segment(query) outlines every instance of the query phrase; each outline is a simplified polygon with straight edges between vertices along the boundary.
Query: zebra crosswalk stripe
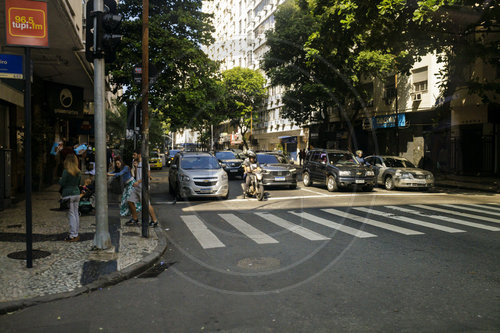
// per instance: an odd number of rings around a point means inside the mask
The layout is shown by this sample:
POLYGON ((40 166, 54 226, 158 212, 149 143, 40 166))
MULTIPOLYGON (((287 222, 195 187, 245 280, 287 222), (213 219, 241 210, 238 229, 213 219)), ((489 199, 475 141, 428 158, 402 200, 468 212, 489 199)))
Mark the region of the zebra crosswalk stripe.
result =
MULTIPOLYGON (((451 233, 455 233, 466 232, 463 230, 457 229, 444 226, 415 219, 404 216, 396 215, 385 212, 377 211, 370 208, 361 207, 357 207, 354 209, 361 211, 371 214, 393 219, 399 220, 405 222, 413 224, 446 232, 451 233)), ((393 207, 392 205, 388 207, 393 207)))
POLYGON ((235 228, 258 244, 265 244, 280 243, 275 239, 252 226, 233 214, 217 214, 235 228))
POLYGON ((377 237, 376 235, 366 232, 337 223, 331 221, 305 212, 295 213, 297 212, 290 211, 289 213, 293 214, 300 217, 327 227, 338 230, 356 237, 361 238, 377 237))
POLYGON ((493 231, 499 231, 500 229, 498 228, 467 221, 462 220, 450 217, 443 216, 439 215, 427 215, 419 211, 414 210, 406 208, 394 206, 386 206, 388 208, 408 213, 429 218, 440 220, 447 222, 478 228, 493 231))
POLYGON ((477 209, 465 206, 462 206, 450 204, 444 204, 440 206, 443 206, 455 209, 459 209, 468 211, 481 213, 490 215, 499 216, 500 216, 500 213, 495 212, 487 211, 483 209, 477 209))
POLYGON ((450 214, 458 216, 465 217, 477 220, 488 221, 486 222, 500 223, 500 219, 496 219, 480 216, 474 215, 472 214, 462 213, 455 211, 444 209, 439 208, 431 206, 423 205, 413 205, 413 207, 414 207, 431 210, 439 212, 444 213, 450 214))
POLYGON ((346 218, 362 223, 388 230, 406 235, 419 235, 424 233, 417 231, 385 223, 373 220, 360 216, 355 215, 350 213, 334 209, 322 209, 322 211, 335 215, 346 218))
POLYGON ((473 204, 471 204, 467 206, 471 206, 476 207, 488 210, 499 211, 500 211, 500 207, 497 207, 485 204, 486 205, 473 204))
POLYGON ((290 231, 307 239, 312 241, 323 240, 329 240, 330 238, 303 227, 290 222, 270 213, 254 213, 258 216, 281 227, 290 231))
POLYGON ((216 248, 225 247, 225 246, 206 226, 197 216, 193 215, 189 215, 187 216, 181 216, 181 218, 191 232, 195 237, 200 244, 204 249, 216 248))

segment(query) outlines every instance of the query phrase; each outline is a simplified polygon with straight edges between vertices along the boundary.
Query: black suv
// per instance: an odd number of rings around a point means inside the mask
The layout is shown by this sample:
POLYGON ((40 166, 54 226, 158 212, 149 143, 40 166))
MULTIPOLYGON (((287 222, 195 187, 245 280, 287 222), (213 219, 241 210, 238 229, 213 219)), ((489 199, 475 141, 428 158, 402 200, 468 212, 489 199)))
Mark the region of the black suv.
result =
POLYGON ((315 149, 308 152, 304 162, 303 175, 303 182, 305 186, 310 186, 314 182, 325 183, 329 192, 338 190, 340 188, 361 187, 363 191, 372 191, 375 183, 374 171, 370 167, 359 164, 352 153, 348 151, 323 149, 315 149))

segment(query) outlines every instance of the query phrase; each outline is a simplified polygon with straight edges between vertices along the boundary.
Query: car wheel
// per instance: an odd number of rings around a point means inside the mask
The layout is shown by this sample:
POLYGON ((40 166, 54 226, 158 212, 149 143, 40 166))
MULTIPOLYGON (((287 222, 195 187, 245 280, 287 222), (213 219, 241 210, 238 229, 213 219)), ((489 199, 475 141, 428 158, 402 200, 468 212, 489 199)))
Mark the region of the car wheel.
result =
POLYGON ((326 183, 327 189, 329 192, 333 192, 338 190, 338 187, 334 176, 331 175, 327 177, 326 183))
POLYGON ((304 172, 302 176, 303 178, 303 182, 304 186, 306 186, 307 187, 312 185, 312 180, 311 182, 310 174, 308 172, 304 172))
POLYGON ((393 178, 391 177, 393 176, 387 176, 385 179, 385 188, 390 191, 390 190, 394 190, 395 187, 393 178))

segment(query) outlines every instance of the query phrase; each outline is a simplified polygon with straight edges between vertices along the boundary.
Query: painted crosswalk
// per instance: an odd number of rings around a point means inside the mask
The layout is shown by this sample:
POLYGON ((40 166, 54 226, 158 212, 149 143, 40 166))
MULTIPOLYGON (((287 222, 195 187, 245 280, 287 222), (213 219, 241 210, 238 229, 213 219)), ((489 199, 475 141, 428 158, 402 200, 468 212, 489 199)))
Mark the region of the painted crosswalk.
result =
MULTIPOLYGON (((279 244, 284 233, 289 237, 297 237, 306 241, 329 241, 334 237, 331 230, 360 239, 377 237, 386 231, 406 236, 424 237, 427 232, 425 229, 431 229, 446 233, 464 233, 479 229, 485 231, 495 232, 500 231, 498 227, 483 222, 500 223, 493 216, 500 215, 493 208, 500 208, 498 205, 466 205, 462 206, 446 205, 412 205, 408 206, 381 206, 308 209, 300 211, 256 212, 242 214, 234 213, 217 213, 220 222, 225 223, 250 240, 259 245, 270 244, 279 244), (275 225, 271 236, 269 230, 269 225, 275 225), (282 228, 285 232, 276 232, 276 227, 282 228), (462 213, 463 211, 475 212, 479 214, 462 213), (464 227, 458 229, 456 225, 464 227), (485 221, 480 223, 476 221, 485 221)), ((208 228, 205 220, 212 220, 210 216, 203 218, 193 212, 193 214, 181 216, 181 220, 203 249, 213 249, 226 247, 222 237, 227 237, 227 233, 221 232, 225 227, 208 228)))

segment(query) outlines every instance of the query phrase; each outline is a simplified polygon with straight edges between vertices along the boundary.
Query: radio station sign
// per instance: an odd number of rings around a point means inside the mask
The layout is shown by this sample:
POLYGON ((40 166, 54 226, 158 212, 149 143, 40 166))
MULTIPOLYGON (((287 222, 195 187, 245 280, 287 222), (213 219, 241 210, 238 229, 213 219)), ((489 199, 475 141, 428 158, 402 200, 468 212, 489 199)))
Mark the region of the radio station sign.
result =
POLYGON ((23 72, 23 56, 18 55, 4 54, 0 54, 0 78, 19 79, 24 79, 23 72))
POLYGON ((47 3, 39 1, 19 0, 5 0, 6 22, 6 41, 7 45, 12 46, 43 47, 48 47, 48 30, 47 3))

